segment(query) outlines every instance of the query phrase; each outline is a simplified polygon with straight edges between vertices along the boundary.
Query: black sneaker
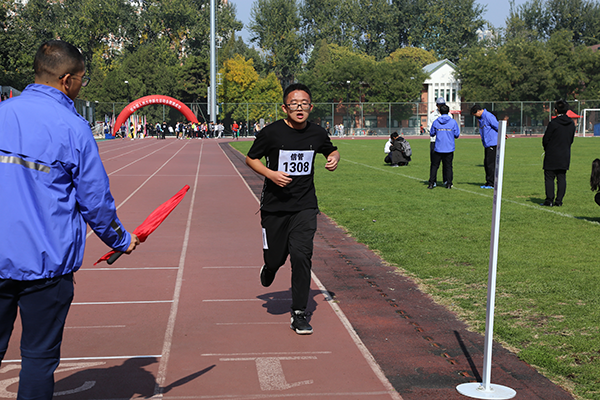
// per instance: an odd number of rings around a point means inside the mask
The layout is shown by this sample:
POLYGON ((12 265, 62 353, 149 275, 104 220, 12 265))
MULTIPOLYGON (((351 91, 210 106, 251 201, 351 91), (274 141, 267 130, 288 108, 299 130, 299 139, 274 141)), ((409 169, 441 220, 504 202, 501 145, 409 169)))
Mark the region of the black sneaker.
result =
POLYGON ((450 189, 454 186, 450 183, 446 183, 445 186, 447 189, 450 189))
POLYGON ((544 203, 540 203, 541 206, 552 207, 553 207, 553 203, 550 201, 545 201, 544 203))
POLYGON ((265 266, 264 264, 260 271, 260 279, 262 286, 267 287, 271 285, 274 280, 276 272, 273 272, 266 268, 266 264, 265 266))
POLYGON ((430 183, 427 188, 428 189, 432 189, 436 187, 436 183, 430 183))
POLYGON ((305 312, 298 310, 292 312, 291 323, 290 328, 298 334, 303 335, 308 335, 313 333, 313 330, 311 326, 307 321, 305 312))

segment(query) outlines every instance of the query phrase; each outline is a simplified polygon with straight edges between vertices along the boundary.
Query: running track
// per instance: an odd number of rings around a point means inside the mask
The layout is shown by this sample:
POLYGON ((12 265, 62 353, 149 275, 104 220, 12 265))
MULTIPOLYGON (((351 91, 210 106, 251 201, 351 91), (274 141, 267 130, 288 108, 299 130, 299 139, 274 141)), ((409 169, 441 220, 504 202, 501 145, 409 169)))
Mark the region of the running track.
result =
MULTIPOLYGON (((454 390, 457 384, 477 380, 481 366, 483 338, 470 332, 454 316, 422 294, 411 281, 397 274, 365 247, 353 241, 322 214, 319 218, 319 230, 315 239, 314 276, 309 310, 315 334, 299 337, 289 327, 289 266, 281 269, 272 287, 263 289, 257 276, 263 257, 257 197, 263 181, 243 165, 243 157, 221 140, 150 140, 115 140, 98 143, 122 222, 132 231, 155 208, 187 184, 192 186, 184 200, 155 233, 130 256, 124 256, 111 266, 92 263, 108 250, 92 233, 89 237, 83 266, 76 276, 75 298, 66 324, 61 364, 55 375, 57 381, 55 399, 128 399, 136 397, 174 399, 274 399, 302 398, 315 399, 465 399, 454 390)), ((492 382, 513 387, 521 399, 569 399, 573 398, 499 346, 495 349, 492 382)), ((20 329, 18 322, 0 373, 0 399, 16 397, 19 364, 18 341, 20 329)))

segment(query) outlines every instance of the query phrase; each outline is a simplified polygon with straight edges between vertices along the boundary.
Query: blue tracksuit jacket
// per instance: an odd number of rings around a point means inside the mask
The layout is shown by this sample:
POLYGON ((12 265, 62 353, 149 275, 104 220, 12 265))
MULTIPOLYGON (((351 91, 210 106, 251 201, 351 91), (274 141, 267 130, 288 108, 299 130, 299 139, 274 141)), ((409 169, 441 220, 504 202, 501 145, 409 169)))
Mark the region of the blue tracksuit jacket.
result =
POLYGON ((109 180, 101 161, 96 144, 88 124, 76 111, 72 100, 60 91, 47 85, 31 84, 19 96, 0 103, 0 279, 10 279, 26 281, 59 276, 75 271, 81 266, 83 257, 87 222, 104 243, 117 250, 126 251, 131 241, 131 235, 126 231, 117 217, 114 201, 109 189, 109 180))

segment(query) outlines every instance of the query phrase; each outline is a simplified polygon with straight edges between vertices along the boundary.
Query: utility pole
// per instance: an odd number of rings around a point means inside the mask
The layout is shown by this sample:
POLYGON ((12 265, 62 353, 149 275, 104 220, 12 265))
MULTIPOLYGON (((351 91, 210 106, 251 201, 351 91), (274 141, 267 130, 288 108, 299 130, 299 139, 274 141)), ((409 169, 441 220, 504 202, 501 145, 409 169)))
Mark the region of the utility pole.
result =
POLYGON ((216 62, 217 64, 216 55, 216 11, 215 0, 211 0, 210 5, 210 86, 208 104, 209 102, 209 112, 211 121, 217 122, 216 103, 216 91, 217 87, 216 76, 216 62))

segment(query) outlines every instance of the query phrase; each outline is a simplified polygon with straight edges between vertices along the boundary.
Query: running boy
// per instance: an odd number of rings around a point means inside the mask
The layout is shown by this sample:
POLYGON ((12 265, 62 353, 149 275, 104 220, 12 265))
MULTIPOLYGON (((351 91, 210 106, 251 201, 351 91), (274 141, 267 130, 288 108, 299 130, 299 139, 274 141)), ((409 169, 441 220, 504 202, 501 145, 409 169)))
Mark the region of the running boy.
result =
POLYGON ((336 148, 331 142, 325 129, 308 121, 309 115, 313 108, 310 89, 302 84, 292 84, 284 92, 282 110, 287 114, 286 118, 275 122, 263 128, 248 153, 245 161, 252 169, 266 178, 261 198, 261 222, 263 233, 263 246, 264 264, 260 272, 261 284, 266 287, 271 285, 279 268, 283 265, 289 254, 292 268, 292 310, 291 327, 297 334, 311 334, 313 330, 306 318, 306 310, 310 291, 313 241, 317 226, 318 207, 314 184, 314 165, 316 153, 321 153, 328 159, 324 167, 331 172, 337 168, 340 156, 336 148), (266 166, 259 160, 266 157, 266 166))

